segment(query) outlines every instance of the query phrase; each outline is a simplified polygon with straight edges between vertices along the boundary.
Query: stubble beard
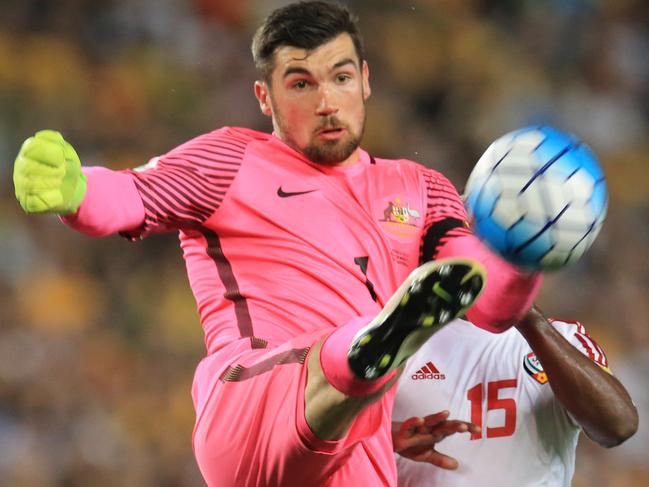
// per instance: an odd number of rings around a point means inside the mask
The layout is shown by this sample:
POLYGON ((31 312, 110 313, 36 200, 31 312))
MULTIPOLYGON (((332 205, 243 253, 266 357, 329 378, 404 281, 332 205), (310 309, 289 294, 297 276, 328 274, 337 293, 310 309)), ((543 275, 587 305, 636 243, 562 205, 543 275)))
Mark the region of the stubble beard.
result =
POLYGON ((365 116, 363 119, 359 132, 355 132, 348 126, 342 123, 335 117, 329 117, 322 122, 317 130, 336 127, 337 128, 344 128, 347 132, 345 136, 337 140, 317 140, 314 136, 306 147, 302 148, 301 152, 310 160, 315 163, 328 166, 333 166, 341 163, 347 160, 359 146, 363 135, 365 123, 365 116))
POLYGON ((359 132, 354 132, 348 125, 341 122, 337 117, 333 116, 323 118, 321 122, 313 133, 314 134, 309 143, 305 146, 299 146, 291 136, 286 123, 280 113, 275 110, 275 117, 285 143, 295 150, 301 153, 311 161, 317 164, 328 166, 335 166, 347 160, 360 145, 364 133, 366 114, 364 110, 361 126, 359 132), (315 135, 317 131, 329 128, 344 128, 348 134, 337 140, 317 140, 315 135))

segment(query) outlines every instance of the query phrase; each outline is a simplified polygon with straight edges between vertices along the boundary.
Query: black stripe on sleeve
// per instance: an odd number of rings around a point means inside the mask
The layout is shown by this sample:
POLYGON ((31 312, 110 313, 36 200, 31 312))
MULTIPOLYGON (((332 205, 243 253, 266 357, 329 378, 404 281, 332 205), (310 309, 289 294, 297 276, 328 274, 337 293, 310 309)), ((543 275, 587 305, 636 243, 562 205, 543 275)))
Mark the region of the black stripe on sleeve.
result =
POLYGON ((467 228, 464 221, 454 218, 445 218, 431 225, 423 239, 422 256, 422 262, 425 262, 434 259, 437 253, 437 250, 442 238, 455 228, 467 228))

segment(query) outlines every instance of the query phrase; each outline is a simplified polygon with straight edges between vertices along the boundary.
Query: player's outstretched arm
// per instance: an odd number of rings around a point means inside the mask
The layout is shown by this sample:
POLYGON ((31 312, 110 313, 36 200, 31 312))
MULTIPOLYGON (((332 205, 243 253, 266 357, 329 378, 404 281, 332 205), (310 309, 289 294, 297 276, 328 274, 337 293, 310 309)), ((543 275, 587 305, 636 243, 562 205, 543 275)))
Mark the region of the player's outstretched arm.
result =
POLYGON ((457 460, 436 450, 436 444, 452 434, 465 432, 472 433, 480 433, 480 427, 471 423, 458 420, 448 420, 450 411, 443 411, 423 417, 412 417, 402 422, 392 422, 392 428, 393 450, 400 455, 414 461, 429 463, 444 469, 455 470, 459 465, 457 460))
POLYGON ((60 215, 65 223, 79 231, 92 236, 102 236, 138 228, 144 223, 144 207, 139 194, 131 177, 124 173, 100 167, 87 167, 82 169, 80 160, 76 152, 60 133, 52 130, 41 130, 24 142, 15 161, 13 176, 16 197, 26 213, 52 213, 60 215))
POLYGON ((541 363, 548 377, 550 385, 556 397, 582 428, 589 437, 604 447, 612 447, 620 444, 633 435, 638 428, 638 413, 627 391, 620 381, 580 352, 553 327, 537 308, 532 308, 516 326, 519 331, 527 341, 541 363))

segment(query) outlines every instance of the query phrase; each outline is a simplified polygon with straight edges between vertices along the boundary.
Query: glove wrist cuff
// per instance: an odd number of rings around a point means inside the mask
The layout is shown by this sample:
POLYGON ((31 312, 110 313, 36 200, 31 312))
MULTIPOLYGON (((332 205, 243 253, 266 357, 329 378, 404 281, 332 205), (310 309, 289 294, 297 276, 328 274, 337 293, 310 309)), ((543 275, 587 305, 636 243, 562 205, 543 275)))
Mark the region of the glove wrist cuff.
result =
POLYGON ((65 212, 61 212, 61 214, 73 214, 77 212, 85 196, 87 189, 87 181, 85 175, 81 172, 76 185, 74 193, 70 201, 65 210, 65 212))

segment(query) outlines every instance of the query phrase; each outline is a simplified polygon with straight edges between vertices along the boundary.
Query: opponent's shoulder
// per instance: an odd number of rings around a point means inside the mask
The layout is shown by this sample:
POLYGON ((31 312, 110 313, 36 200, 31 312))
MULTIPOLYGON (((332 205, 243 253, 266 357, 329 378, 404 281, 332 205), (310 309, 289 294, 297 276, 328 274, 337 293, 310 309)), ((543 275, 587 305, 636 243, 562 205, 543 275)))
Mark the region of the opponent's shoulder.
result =
POLYGON ((581 322, 577 321, 565 320, 553 317, 546 320, 564 336, 570 336, 576 334, 588 335, 588 333, 585 327, 581 322))
POLYGON ((600 345, 589 333, 586 328, 581 322, 575 321, 568 321, 549 318, 548 320, 554 328, 558 330, 571 344, 579 349, 597 363, 610 373, 608 359, 604 350, 600 345))

